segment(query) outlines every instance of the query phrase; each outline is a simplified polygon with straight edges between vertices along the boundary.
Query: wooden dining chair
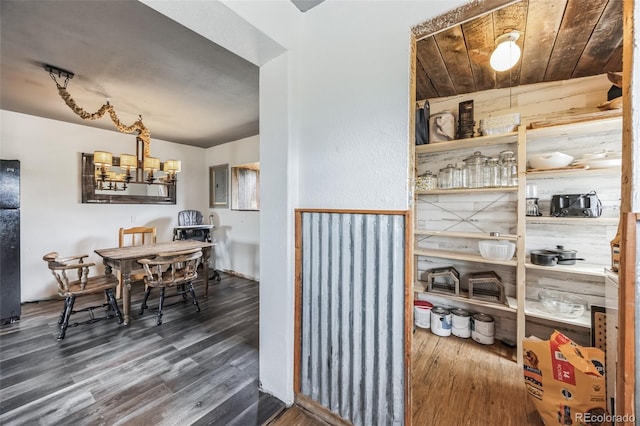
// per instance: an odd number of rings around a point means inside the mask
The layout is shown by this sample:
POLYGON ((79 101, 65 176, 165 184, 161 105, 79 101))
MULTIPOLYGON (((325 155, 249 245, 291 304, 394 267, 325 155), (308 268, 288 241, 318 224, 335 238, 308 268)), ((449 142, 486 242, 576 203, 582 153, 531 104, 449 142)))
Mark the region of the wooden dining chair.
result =
MULTIPOLYGON (((135 246, 139 245, 152 244, 156 244, 156 227, 134 227, 130 228, 119 228, 119 247, 135 246)), ((131 272, 130 277, 131 283, 136 282, 142 282, 144 278, 145 274, 143 269, 137 269, 132 271, 131 272)), ((116 298, 120 300, 122 293, 122 277, 120 272, 117 273, 119 285, 116 290, 116 298)))
POLYGON ((96 263, 83 261, 89 255, 80 255, 61 258, 57 252, 50 252, 43 256, 58 284, 58 295, 66 300, 58 321, 60 328, 58 340, 64 339, 71 315, 81 312, 89 311, 90 319, 83 322, 76 323, 72 326, 96 322, 103 319, 117 318, 119 324, 124 322, 113 292, 119 281, 112 275, 103 275, 89 276, 89 269, 96 263), (74 305, 77 297, 99 294, 104 292, 107 301, 103 304, 90 306, 76 311, 74 305), (102 317, 95 317, 93 311, 104 307, 109 307, 112 313, 102 317), (67 274, 73 275, 73 271, 77 271, 77 280, 72 280, 67 274))
POLYGON ((157 325, 162 325, 162 320, 165 297, 178 296, 182 296, 185 301, 188 293, 198 313, 200 308, 196 298, 193 282, 197 277, 197 271, 198 265, 202 257, 202 252, 200 248, 168 253, 162 253, 151 259, 142 259, 137 261, 144 266, 145 274, 144 281, 146 285, 146 289, 144 299, 141 306, 140 315, 143 315, 145 309, 149 309, 147 302, 150 293, 153 288, 160 288, 160 295, 157 311, 157 325), (171 287, 177 288, 177 292, 169 296, 165 296, 165 289, 171 287))

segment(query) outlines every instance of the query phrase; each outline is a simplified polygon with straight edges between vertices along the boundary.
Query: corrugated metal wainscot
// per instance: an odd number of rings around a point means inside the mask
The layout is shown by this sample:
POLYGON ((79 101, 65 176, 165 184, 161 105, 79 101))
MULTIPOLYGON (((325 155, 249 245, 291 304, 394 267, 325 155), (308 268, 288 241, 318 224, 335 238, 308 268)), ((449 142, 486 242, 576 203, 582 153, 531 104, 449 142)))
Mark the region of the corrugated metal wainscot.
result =
POLYGON ((299 242, 300 316, 300 393, 355 425, 404 425, 405 366, 404 362, 405 268, 405 238, 406 216, 402 214, 383 214, 332 212, 300 212, 299 222, 301 238, 299 242))

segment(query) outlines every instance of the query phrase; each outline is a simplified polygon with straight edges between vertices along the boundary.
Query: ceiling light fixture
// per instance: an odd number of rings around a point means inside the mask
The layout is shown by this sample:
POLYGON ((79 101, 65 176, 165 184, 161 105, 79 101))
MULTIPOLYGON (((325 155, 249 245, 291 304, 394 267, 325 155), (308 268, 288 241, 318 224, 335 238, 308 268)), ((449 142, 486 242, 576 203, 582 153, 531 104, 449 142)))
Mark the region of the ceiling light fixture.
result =
POLYGON ((60 68, 45 64, 44 68, 56 84, 60 96, 74 113, 85 120, 95 120, 101 118, 108 112, 111 119, 118 131, 125 133, 132 133, 137 132, 136 139, 136 155, 126 154, 121 154, 119 159, 113 157, 110 151, 94 151, 93 160, 95 167, 95 176, 98 189, 109 190, 123 190, 127 188, 127 184, 131 182, 153 184, 157 179, 160 184, 176 185, 176 174, 181 171, 181 162, 177 160, 167 160, 162 164, 159 159, 150 156, 150 133, 143 123, 141 115, 131 126, 124 125, 119 119, 109 100, 94 113, 89 113, 77 105, 67 90, 68 81, 74 77, 74 73, 60 68), (153 174, 161 169, 166 174, 160 180, 153 174), (112 167, 118 167, 125 172, 121 174, 108 170, 112 167), (58 79, 63 80, 61 85, 58 79), (122 184, 119 188, 118 183, 122 184))
POLYGON ((512 31, 498 37, 496 40, 496 47, 490 58, 490 66, 496 71, 500 72, 509 70, 519 61, 521 54, 521 48, 515 43, 521 35, 516 31, 512 31))

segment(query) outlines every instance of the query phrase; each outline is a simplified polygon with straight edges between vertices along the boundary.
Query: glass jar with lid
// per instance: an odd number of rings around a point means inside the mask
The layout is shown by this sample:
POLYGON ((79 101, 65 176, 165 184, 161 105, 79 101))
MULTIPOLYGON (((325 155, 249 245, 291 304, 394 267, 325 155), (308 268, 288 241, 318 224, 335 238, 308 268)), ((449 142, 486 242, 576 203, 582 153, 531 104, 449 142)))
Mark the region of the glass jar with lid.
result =
POLYGON ((511 158, 514 158, 514 152, 511 150, 505 150, 500 152, 499 157, 500 164, 504 163, 507 160, 511 158))
POLYGON ((447 164, 447 166, 439 171, 438 178, 438 182, 439 188, 444 189, 453 189, 453 183, 452 181, 454 168, 452 164, 447 164))
POLYGON ((426 191, 433 190, 437 188, 437 177, 430 171, 426 171, 425 173, 417 177, 416 182, 416 190, 426 191))
POLYGON ((466 171, 464 162, 457 162, 452 172, 452 188, 465 188, 467 183, 466 182, 466 171))
POLYGON ((476 151, 473 155, 465 159, 464 161, 466 165, 468 184, 468 188, 479 188, 483 187, 484 183, 484 167, 487 157, 483 156, 480 151, 476 151))
POLYGON ((485 164, 483 176, 483 187, 497 187, 501 186, 501 169, 498 158, 493 157, 488 159, 485 164))
POLYGON ((517 162, 515 158, 508 158, 505 162, 501 164, 501 173, 500 177, 501 181, 501 186, 518 186, 518 173, 517 162))

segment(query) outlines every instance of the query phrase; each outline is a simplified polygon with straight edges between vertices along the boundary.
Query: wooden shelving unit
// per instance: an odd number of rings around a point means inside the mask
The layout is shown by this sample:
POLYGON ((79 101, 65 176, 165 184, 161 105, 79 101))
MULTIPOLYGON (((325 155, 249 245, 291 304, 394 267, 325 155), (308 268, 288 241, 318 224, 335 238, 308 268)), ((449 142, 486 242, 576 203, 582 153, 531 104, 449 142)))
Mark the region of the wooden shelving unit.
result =
MULTIPOLYGON (((595 169, 584 168, 526 171, 526 159, 529 151, 575 149, 575 153, 567 152, 575 157, 599 143, 600 149, 607 144, 599 139, 616 138, 621 132, 621 117, 606 118, 527 130, 522 126, 517 132, 415 146, 416 164, 428 164, 431 170, 437 170, 440 164, 448 163, 471 150, 483 148, 496 152, 501 149, 513 149, 518 162, 518 187, 415 191, 415 207, 414 221, 422 223, 414 232, 415 246, 413 250, 415 277, 414 291, 450 306, 476 307, 482 311, 494 311, 498 317, 510 316, 516 320, 512 339, 517 342, 517 361, 522 362, 522 342, 527 321, 532 320, 546 324, 583 330, 591 328, 590 309, 578 318, 565 318, 550 314, 537 300, 526 299, 525 295, 535 295, 537 286, 541 289, 550 281, 555 286, 569 286, 566 291, 580 293, 583 289, 570 287, 572 282, 588 282, 591 287, 602 280, 604 290, 605 265, 610 254, 606 249, 591 263, 579 261, 574 265, 558 265, 549 267, 532 264, 527 255, 530 250, 544 243, 555 248, 554 238, 559 238, 557 225, 563 227, 568 245, 573 243, 572 235, 584 237, 586 231, 604 247, 603 228, 612 229, 619 223, 615 210, 616 195, 607 194, 604 216, 598 218, 526 216, 525 187, 528 181, 539 183, 544 189, 541 196, 550 198, 554 193, 570 193, 583 182, 588 184, 614 181, 621 172, 619 167, 595 169), (419 264, 443 265, 443 261, 463 270, 477 270, 479 264, 512 269, 516 294, 510 296, 509 306, 440 292, 427 292, 428 284, 420 279, 419 264), (457 216, 472 228, 473 209, 490 198, 492 193, 505 194, 511 202, 511 230, 496 236, 470 229, 456 228, 456 224, 439 224, 439 229, 428 229, 439 214, 450 215, 453 222, 457 216), (470 250, 481 239, 504 240, 515 242, 517 247, 515 257, 507 261, 494 261, 483 258, 470 250), (459 202, 468 196, 469 202, 464 212, 457 213, 449 206, 459 202), (588 143, 563 144, 563 149, 559 149, 558 141, 573 141, 587 138, 588 143), (431 216, 425 213, 436 202, 445 204, 446 208, 432 210, 431 216), (540 283, 527 281, 528 275, 545 277, 540 283), (438 199, 420 198, 438 194, 438 199), (428 248, 419 246, 424 243, 428 248), (548 238, 545 232, 551 232, 548 238)), ((504 223, 510 222, 503 210, 498 215, 505 216, 504 223)), ((617 148, 611 141, 606 149, 617 148)), ((582 251, 585 245, 580 243, 576 248, 582 251)), ((589 192, 590 188, 583 188, 579 193, 589 192)))

